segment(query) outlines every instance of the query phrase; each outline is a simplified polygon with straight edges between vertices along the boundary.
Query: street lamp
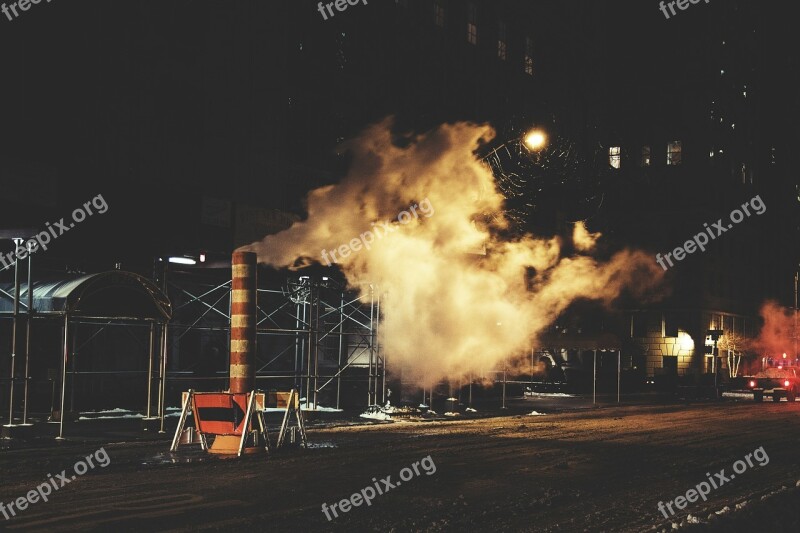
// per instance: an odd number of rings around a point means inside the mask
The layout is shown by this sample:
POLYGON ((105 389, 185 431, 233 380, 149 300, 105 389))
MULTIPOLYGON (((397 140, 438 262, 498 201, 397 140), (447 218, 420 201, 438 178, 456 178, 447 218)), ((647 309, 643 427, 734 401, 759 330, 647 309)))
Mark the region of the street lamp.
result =
POLYGON ((712 368, 714 375, 715 397, 718 397, 719 393, 718 386, 718 378, 719 362, 717 361, 718 355, 718 348, 717 346, 719 338, 723 335, 723 330, 719 329, 711 329, 706 333, 711 338, 714 343, 712 358, 712 368))
POLYGON ((529 131, 526 135, 524 139, 524 143, 526 147, 530 150, 534 151, 538 151, 542 149, 546 146, 547 142, 547 137, 546 133, 542 130, 538 129, 534 129, 529 131))
POLYGON ((185 265, 196 265, 197 261, 193 257, 185 256, 172 256, 167 258, 169 263, 185 265))

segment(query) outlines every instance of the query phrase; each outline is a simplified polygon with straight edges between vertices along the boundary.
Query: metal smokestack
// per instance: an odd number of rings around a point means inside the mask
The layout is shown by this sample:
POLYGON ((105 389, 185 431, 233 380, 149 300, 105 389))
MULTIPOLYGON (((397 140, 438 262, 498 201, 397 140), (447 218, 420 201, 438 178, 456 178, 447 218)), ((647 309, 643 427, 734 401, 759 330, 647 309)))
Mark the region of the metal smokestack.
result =
POLYGON ((257 253, 236 251, 232 256, 231 318, 230 349, 230 393, 246 393, 255 389, 255 363, 257 316, 257 253))

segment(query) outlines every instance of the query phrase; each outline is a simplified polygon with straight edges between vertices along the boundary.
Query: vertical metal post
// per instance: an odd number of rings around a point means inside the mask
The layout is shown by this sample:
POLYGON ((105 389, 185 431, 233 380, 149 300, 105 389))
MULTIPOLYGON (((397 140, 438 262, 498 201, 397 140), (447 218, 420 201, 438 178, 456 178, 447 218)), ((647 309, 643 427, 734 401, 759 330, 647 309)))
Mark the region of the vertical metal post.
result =
POLYGON ((594 356, 593 357, 593 404, 596 404, 596 393, 597 371, 597 351, 595 348, 593 351, 594 356))
POLYGON ((308 342, 306 369, 306 386, 305 395, 307 403, 311 401, 311 371, 313 342, 313 307, 314 297, 313 285, 310 278, 309 281, 309 300, 307 306, 308 342))
POLYGON ((302 324, 301 319, 300 302, 297 302, 295 306, 295 353, 294 376, 294 390, 300 390, 301 383, 302 355, 300 329, 302 324))
MULTIPOLYGON (((314 367, 313 390, 313 401, 314 409, 317 409, 318 405, 318 385, 319 363, 319 335, 314 343, 314 367)), ((321 289, 317 295, 317 299, 315 302, 313 310, 314 312, 314 322, 319 329, 319 309, 321 301, 321 289)), ((311 399, 307 399, 307 407, 310 402, 311 399)))
POLYGON ((33 316, 33 295, 32 272, 32 259, 31 254, 33 246, 29 244, 27 288, 27 310, 25 352, 24 383, 23 386, 23 415, 22 424, 27 426, 28 405, 29 397, 30 363, 31 341, 31 332, 33 316))
POLYGON ((59 433, 56 440, 64 440, 63 433, 65 415, 66 383, 66 378, 69 350, 69 315, 65 313, 63 329, 63 346, 61 390, 59 425, 59 433))
POLYGON ((507 367, 505 361, 504 362, 503 376, 502 395, 502 409, 506 409, 506 391, 507 371, 507 367))
POLYGON ((472 390, 474 378, 474 377, 471 372, 470 374, 469 393, 469 407, 472 408, 472 390))
POLYGON ((165 421, 165 404, 167 372, 168 342, 168 326, 165 322, 162 326, 161 336, 162 335, 160 362, 160 379, 159 383, 160 387, 159 392, 159 410, 160 426, 159 433, 165 433, 164 427, 165 421))
POLYGON ((16 251, 22 243, 22 239, 14 239, 15 251, 14 286, 13 318, 12 343, 10 378, 10 395, 8 425, 10 426, 14 425, 13 415, 14 405, 15 375, 16 371, 15 369, 17 346, 18 342, 17 337, 19 317, 20 291, 19 266, 19 258, 16 254, 16 251))
POLYGON ((620 400, 621 399, 620 395, 621 389, 621 350, 618 350, 618 384, 617 388, 618 404, 621 403, 620 400))
POLYGON ((381 298, 380 291, 377 298, 377 303, 375 319, 375 333, 376 351, 378 359, 381 361, 382 369, 382 379, 383 385, 382 398, 382 402, 385 406, 387 400, 386 395, 386 354, 381 355, 380 344, 378 340, 379 338, 380 318, 381 298))
POLYGON ((75 376, 77 371, 76 367, 77 363, 77 353, 78 347, 77 340, 77 336, 78 327, 80 322, 76 321, 75 327, 73 329, 71 337, 72 346, 70 362, 71 370, 68 374, 71 374, 70 389, 70 411, 75 413, 75 404, 76 382, 75 376))
POLYGON ((336 404, 336 408, 340 409, 340 400, 341 384, 342 364, 343 342, 344 307, 344 293, 342 292, 340 296, 340 313, 339 336, 338 362, 337 369, 337 383, 336 404))
POLYGON ((152 376, 154 352, 155 334, 155 322, 151 322, 150 326, 148 354, 149 356, 148 360, 147 381, 147 396, 146 419, 151 419, 152 393, 152 376))
POLYGON ((370 312, 369 335, 369 345, 368 380, 368 406, 374 405, 372 389, 373 364, 374 346, 374 289, 373 285, 370 285, 370 312))

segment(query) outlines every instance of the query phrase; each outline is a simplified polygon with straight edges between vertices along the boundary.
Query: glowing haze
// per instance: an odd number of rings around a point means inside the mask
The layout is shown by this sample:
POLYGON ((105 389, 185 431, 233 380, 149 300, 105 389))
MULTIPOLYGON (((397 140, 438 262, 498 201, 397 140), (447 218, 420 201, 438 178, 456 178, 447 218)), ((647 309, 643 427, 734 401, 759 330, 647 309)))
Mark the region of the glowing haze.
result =
POLYGON ((482 376, 529 353, 538 336, 576 299, 590 299, 610 303, 626 287, 643 292, 657 284, 662 274, 650 255, 626 249, 602 264, 588 255, 600 234, 591 234, 581 225, 576 227, 571 248, 581 255, 564 256, 562 239, 529 236, 511 241, 497 236, 507 224, 502 214, 504 200, 489 169, 474 152, 495 134, 490 126, 461 123, 442 126, 425 134, 404 138, 396 145, 389 120, 369 128, 346 146, 354 156, 350 170, 341 183, 313 190, 307 198, 308 218, 251 246, 262 262, 278 267, 296 268, 315 261, 324 264, 323 251, 340 250, 335 259, 352 287, 364 287, 363 283, 373 283, 382 295, 381 341, 391 367, 403 366, 405 372, 426 385, 445 379, 455 380, 469 376, 482 376), (430 208, 410 218, 401 213, 425 201, 430 208), (375 229, 382 235, 367 243, 375 229), (383 222, 392 220, 391 232, 383 222))

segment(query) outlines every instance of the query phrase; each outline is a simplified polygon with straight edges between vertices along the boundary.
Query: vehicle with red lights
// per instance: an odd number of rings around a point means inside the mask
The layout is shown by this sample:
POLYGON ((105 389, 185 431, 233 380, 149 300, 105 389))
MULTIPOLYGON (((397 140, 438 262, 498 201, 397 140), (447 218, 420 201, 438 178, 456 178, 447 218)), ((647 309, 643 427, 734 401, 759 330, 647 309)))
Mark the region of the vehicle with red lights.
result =
POLYGON ((794 402, 798 391, 800 391, 800 368, 792 366, 788 367, 779 366, 767 368, 753 376, 746 378, 746 383, 748 390, 752 391, 755 402, 762 402, 765 396, 771 397, 773 402, 778 402, 785 396, 789 402, 794 402))

